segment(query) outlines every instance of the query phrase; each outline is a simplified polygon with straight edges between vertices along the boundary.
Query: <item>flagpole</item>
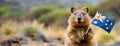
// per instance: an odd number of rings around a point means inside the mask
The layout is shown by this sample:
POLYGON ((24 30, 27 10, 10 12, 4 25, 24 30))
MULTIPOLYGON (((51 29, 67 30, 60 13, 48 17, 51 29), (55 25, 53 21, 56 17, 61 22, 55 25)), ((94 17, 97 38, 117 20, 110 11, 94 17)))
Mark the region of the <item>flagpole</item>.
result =
POLYGON ((85 34, 87 34, 90 28, 91 24, 90 25, 87 29, 85 34))

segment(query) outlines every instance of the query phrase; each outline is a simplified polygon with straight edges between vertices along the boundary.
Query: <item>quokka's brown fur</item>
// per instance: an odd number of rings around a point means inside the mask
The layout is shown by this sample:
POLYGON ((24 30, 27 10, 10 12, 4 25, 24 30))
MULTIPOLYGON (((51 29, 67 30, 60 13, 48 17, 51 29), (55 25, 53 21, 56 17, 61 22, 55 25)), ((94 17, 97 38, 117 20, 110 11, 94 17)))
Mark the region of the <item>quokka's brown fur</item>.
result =
POLYGON ((94 32, 96 31, 93 31, 92 24, 90 27, 90 23, 91 19, 89 15, 88 14, 89 9, 86 7, 80 9, 76 7, 72 7, 71 10, 72 14, 71 12, 71 15, 68 20, 68 24, 66 36, 65 42, 65 46, 96 46, 96 42, 94 40, 94 32), (87 33, 86 32, 89 27, 89 29, 87 33))

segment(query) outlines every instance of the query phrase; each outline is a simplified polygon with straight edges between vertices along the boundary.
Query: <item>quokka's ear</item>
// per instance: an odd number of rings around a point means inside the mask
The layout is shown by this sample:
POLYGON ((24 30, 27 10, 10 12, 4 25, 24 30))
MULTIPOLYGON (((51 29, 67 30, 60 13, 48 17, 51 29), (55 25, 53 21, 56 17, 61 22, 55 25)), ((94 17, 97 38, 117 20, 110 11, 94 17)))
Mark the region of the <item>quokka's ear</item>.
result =
POLYGON ((72 13, 77 10, 78 10, 78 7, 72 7, 71 10, 72 13))
POLYGON ((87 7, 83 7, 82 9, 86 12, 88 13, 89 12, 89 8, 87 7))

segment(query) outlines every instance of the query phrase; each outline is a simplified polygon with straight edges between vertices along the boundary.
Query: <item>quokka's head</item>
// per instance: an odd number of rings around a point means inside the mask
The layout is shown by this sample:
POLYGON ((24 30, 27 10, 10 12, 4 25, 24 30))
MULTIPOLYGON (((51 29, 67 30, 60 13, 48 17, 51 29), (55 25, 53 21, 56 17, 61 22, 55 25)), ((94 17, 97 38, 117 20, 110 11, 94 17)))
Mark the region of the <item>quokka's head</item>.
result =
POLYGON ((86 7, 80 8, 76 7, 72 7, 71 10, 71 14, 68 20, 69 25, 74 26, 85 26, 89 24, 91 20, 89 14, 88 15, 89 9, 86 7))

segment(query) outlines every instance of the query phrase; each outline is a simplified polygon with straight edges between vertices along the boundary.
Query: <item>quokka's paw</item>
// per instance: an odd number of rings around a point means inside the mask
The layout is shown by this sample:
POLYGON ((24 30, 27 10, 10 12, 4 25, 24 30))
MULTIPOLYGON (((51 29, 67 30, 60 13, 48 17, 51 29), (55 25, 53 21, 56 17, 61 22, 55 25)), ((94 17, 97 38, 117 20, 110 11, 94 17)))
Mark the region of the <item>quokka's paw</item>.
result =
POLYGON ((82 38, 78 41, 80 41, 80 43, 86 42, 84 41, 88 38, 88 34, 84 34, 82 38))
POLYGON ((84 34, 84 38, 82 39, 87 39, 88 38, 88 34, 84 34))

